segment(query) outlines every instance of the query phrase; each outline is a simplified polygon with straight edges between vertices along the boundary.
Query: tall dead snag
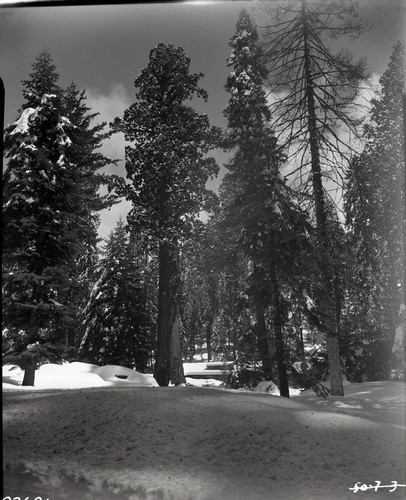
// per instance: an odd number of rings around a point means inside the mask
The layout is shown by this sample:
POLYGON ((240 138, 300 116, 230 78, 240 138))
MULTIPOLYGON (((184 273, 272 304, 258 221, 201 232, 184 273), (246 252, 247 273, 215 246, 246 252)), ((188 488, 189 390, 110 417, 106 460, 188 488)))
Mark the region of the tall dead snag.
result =
POLYGON ((339 326, 337 321, 333 266, 334 257, 329 250, 325 181, 340 184, 344 169, 351 155, 351 149, 344 139, 350 132, 357 135, 357 99, 360 89, 360 83, 366 79, 364 60, 354 64, 348 51, 333 53, 326 40, 342 37, 356 37, 363 31, 352 2, 347 0, 325 1, 295 0, 274 10, 276 21, 274 25, 262 27, 265 41, 264 47, 268 60, 270 94, 269 99, 274 119, 273 128, 278 131, 281 144, 290 150, 289 161, 293 164, 292 173, 297 174, 296 185, 311 193, 319 253, 320 300, 318 306, 321 328, 326 336, 332 395, 344 395, 343 389, 338 340, 339 326))

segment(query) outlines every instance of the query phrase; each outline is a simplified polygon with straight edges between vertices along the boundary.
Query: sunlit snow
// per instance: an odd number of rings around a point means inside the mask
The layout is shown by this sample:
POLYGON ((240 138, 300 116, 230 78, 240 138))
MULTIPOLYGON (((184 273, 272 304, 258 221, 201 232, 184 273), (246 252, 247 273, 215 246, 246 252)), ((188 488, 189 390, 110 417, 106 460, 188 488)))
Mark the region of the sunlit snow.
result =
MULTIPOLYGON (((36 372, 35 379, 35 389, 51 389, 55 388, 64 389, 68 389, 98 387, 111 387, 146 386, 156 387, 158 385, 152 375, 140 373, 134 370, 124 367, 115 365, 99 366, 86 363, 76 362, 70 363, 66 362, 61 365, 51 363, 42 365, 36 372)), ((3 366, 3 389, 7 388, 11 385, 14 388, 18 387, 21 390, 33 389, 33 387, 21 386, 23 375, 23 371, 17 367, 10 365, 3 366)))
MULTIPOLYGON (((275 384, 258 386, 258 392, 199 387, 142 387, 135 371, 117 366, 98 367, 85 362, 60 365, 45 364, 36 372, 36 388, 23 388, 15 384, 21 383, 22 371, 9 365, 4 368, 3 400, 4 456, 6 487, 3 495, 22 496, 75 499, 182 500, 340 500, 355 498, 352 488, 381 481, 381 485, 405 484, 405 383, 385 382, 346 384, 344 397, 319 398, 312 392, 289 399, 270 395, 277 392, 275 384), (117 379, 116 375, 128 376, 127 380, 117 379)), ((406 489, 401 485, 390 493, 386 490, 357 492, 360 498, 404 499, 406 489)), ((210 381, 196 378, 192 382, 202 385, 210 381)))
POLYGON ((20 117, 16 122, 15 128, 14 129, 11 133, 11 135, 19 133, 22 134, 27 134, 29 131, 29 122, 31 117, 33 117, 34 113, 37 113, 37 110, 33 108, 26 108, 22 113, 20 117))

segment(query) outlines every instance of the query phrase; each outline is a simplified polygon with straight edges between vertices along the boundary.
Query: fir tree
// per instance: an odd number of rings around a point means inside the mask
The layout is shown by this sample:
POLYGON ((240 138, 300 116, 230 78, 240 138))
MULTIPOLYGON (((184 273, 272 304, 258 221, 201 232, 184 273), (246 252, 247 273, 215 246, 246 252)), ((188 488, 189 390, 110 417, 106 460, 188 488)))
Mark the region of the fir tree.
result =
POLYGON ((62 88, 58 85, 59 75, 49 50, 47 49, 43 49, 38 56, 32 65, 32 71, 29 75, 29 79, 23 81, 23 93, 25 100, 25 102, 22 107, 23 110, 27 108, 34 108, 40 104, 44 94, 54 94, 58 97, 61 97, 62 93, 62 88))
POLYGON ((197 86, 202 74, 189 74, 190 60, 182 49, 161 43, 150 52, 149 64, 135 81, 137 101, 124 113, 124 117, 115 121, 114 130, 124 132, 127 141, 132 143, 126 150, 126 167, 129 183, 123 190, 132 207, 128 220, 133 229, 142 236, 152 251, 157 252, 159 260, 158 345, 154 375, 160 385, 168 385, 169 381, 178 383, 184 380, 177 327, 179 311, 179 249, 183 240, 189 236, 195 218, 202 209, 209 210, 209 204, 212 197, 205 187, 206 181, 218 171, 213 158, 206 157, 206 153, 213 147, 215 132, 210 126, 206 115, 200 115, 183 102, 196 96, 207 98, 206 92, 197 86))
POLYGON ((115 229, 110 233, 105 245, 102 257, 98 265, 97 280, 91 292, 89 301, 85 309, 85 333, 80 346, 79 355, 82 360, 103 365, 108 364, 122 365, 134 368, 141 372, 145 371, 152 352, 151 326, 146 307, 145 292, 137 250, 129 241, 129 237, 124 222, 120 219, 115 229))
POLYGON ((289 396, 284 347, 280 271, 292 258, 296 242, 301 239, 300 222, 304 221, 303 215, 293 201, 293 192, 287 188, 278 171, 283 160, 270 125, 270 115, 262 82, 267 72, 264 56, 258 42, 258 33, 249 15, 242 10, 236 28, 236 34, 231 41, 232 52, 228 63, 234 70, 227 80, 226 89, 231 95, 225 114, 228 119, 228 127, 224 144, 234 151, 234 156, 227 166, 230 171, 224 178, 222 192, 224 223, 230 225, 238 238, 238 244, 252 263, 250 295, 252 296, 257 326, 257 336, 265 377, 270 380, 272 376, 272 365, 269 350, 269 335, 266 324, 266 309, 271 307, 272 327, 274 335, 280 387, 282 396, 289 396))
POLYGON ((107 195, 103 196, 99 193, 102 185, 109 185, 111 178, 100 171, 109 164, 115 164, 115 161, 108 158, 99 151, 103 141, 111 135, 103 131, 107 123, 92 124, 98 113, 90 113, 91 109, 86 104, 86 93, 77 89, 76 85, 72 82, 63 93, 63 107, 65 116, 69 119, 73 126, 70 132, 70 137, 72 144, 67 154, 70 162, 76 165, 76 201, 71 207, 71 216, 77 246, 74 264, 68 270, 70 286, 65 291, 64 302, 69 306, 70 314, 65 316, 67 336, 71 355, 73 355, 83 334, 81 313, 88 299, 91 287, 94 282, 94 273, 97 260, 97 249, 99 217, 99 212, 112 204, 107 195))
MULTIPOLYGON (((58 343, 73 346, 80 327, 79 312, 89 291, 89 280, 95 260, 98 218, 96 212, 107 206, 107 200, 99 195, 100 184, 109 180, 97 171, 112 161, 96 151, 108 134, 101 133, 105 123, 91 127, 90 122, 97 114, 88 114, 89 108, 84 105, 85 93, 77 90, 73 83, 65 91, 57 85, 59 77, 49 51, 43 50, 37 58, 29 79, 23 82, 25 101, 20 111, 18 120, 6 129, 6 150, 9 161, 4 178, 4 263, 6 294, 7 299, 4 304, 5 326, 9 343, 18 345, 19 352, 32 343, 32 337, 43 343, 49 335, 58 339, 58 343), (13 320, 16 307, 26 315, 32 308, 30 323, 34 332, 40 323, 43 331, 39 339, 26 332, 27 320, 13 320), (24 302, 13 291, 19 279, 21 284, 19 294, 27 287, 24 302), (41 308, 49 310, 49 325, 45 328, 47 316, 43 313, 35 315, 41 308), (21 273, 31 273, 22 285, 21 273), (41 300, 35 297, 34 288, 41 296, 41 300)), ((29 367, 32 373, 35 362, 29 367)), ((44 359, 42 348, 40 359, 44 359)))
POLYGON ((36 61, 29 80, 24 82, 26 101, 17 121, 5 129, 5 148, 8 161, 4 176, 3 213, 3 324, 6 334, 4 361, 13 361, 25 369, 23 385, 33 385, 36 366, 41 360, 57 356, 60 352, 63 341, 60 321, 67 308, 59 302, 60 295, 66 284, 66 275, 64 271, 72 262, 75 252, 74 234, 72 230, 70 209, 76 200, 75 165, 69 161, 67 156, 71 145, 69 134, 73 126, 69 120, 61 114, 61 91, 56 85, 58 77, 48 52, 42 52, 36 61))

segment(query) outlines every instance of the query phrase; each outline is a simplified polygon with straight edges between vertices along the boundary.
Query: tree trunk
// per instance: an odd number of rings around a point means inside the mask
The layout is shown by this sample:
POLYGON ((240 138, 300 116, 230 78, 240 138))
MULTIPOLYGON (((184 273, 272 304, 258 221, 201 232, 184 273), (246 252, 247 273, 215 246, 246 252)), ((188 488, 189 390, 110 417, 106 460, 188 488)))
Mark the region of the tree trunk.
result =
POLYGON ((175 385, 179 385, 186 382, 183 367, 181 356, 180 339, 180 321, 179 316, 177 313, 174 321, 171 336, 170 363, 170 378, 171 382, 175 385))
POLYGON ((31 361, 28 365, 26 365, 24 373, 24 377, 22 383, 23 386, 34 386, 35 379, 36 363, 35 361, 31 361))
POLYGON ((265 314, 265 299, 264 294, 263 271, 258 265, 255 265, 253 274, 254 280, 254 288, 255 308, 257 328, 257 339, 265 380, 272 380, 272 366, 271 357, 269 351, 268 338, 266 329, 265 314))
POLYGON ((330 375, 332 395, 344 395, 338 341, 338 326, 336 320, 335 295, 332 283, 332 274, 330 258, 327 248, 328 243, 327 232, 327 213, 322 182, 320 155, 315 106, 314 88, 310 52, 308 41, 307 9, 306 0, 302 0, 302 11, 304 46, 304 67, 306 82, 306 86, 308 121, 308 127, 310 143, 313 196, 315 207, 318 243, 320 255, 321 278, 324 288, 324 298, 321 307, 323 314, 327 320, 327 351, 330 375))
POLYGON ((273 325, 275 340, 275 345, 278 369, 280 396, 289 398, 289 388, 286 365, 285 358, 285 352, 282 328, 282 323, 281 306, 279 294, 279 289, 275 267, 273 263, 271 263, 270 275, 272 292, 272 307, 273 325))
POLYGON ((340 396, 344 395, 343 382, 342 378, 341 369, 340 358, 338 350, 338 345, 337 336, 327 335, 327 347, 329 359, 329 369, 331 389, 331 394, 340 396), (333 363, 338 363, 338 365, 336 364, 333 363))
MULTIPOLYGON (((35 372, 37 365, 36 359, 32 359, 24 365, 24 375, 22 383, 23 386, 34 386, 35 378, 35 372)), ((35 309, 31 307, 29 319, 30 325, 30 339, 32 339, 32 342, 26 342, 29 343, 34 343, 37 338, 38 330, 36 319, 35 309)), ((37 287, 33 285, 33 297, 37 297, 37 287)))
POLYGON ((176 250, 170 247, 169 243, 165 242, 160 244, 159 249, 159 282, 158 305, 158 337, 156 359, 154 371, 154 376, 160 386, 168 386, 172 376, 173 378, 172 383, 178 383, 179 379, 184 381, 183 367, 180 350, 179 333, 176 323, 177 317, 177 298, 178 282, 176 256, 176 250))
POLYGON ((298 328, 300 345, 301 353, 301 364, 302 374, 305 375, 307 371, 307 365, 305 351, 303 335, 303 331, 301 327, 299 326, 298 328))
POLYGON ((207 360, 211 362, 212 355, 212 351, 211 342, 213 331, 214 318, 212 317, 207 326, 206 331, 206 336, 207 356, 207 360))
POLYGON ((171 277, 170 258, 168 244, 161 243, 159 247, 159 281, 158 304, 158 335, 156 359, 154 371, 154 376, 160 386, 168 386, 170 379, 170 368, 169 364, 170 352, 170 335, 172 328, 170 321, 171 317, 170 310, 170 283, 171 277))

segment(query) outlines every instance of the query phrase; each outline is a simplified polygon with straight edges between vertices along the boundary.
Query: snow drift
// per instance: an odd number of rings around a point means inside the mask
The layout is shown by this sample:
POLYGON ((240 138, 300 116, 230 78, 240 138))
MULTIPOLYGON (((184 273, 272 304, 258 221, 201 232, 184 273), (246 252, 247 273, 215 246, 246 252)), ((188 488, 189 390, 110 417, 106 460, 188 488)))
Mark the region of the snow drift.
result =
MULTIPOLYGON (((143 374, 129 368, 115 365, 98 366, 91 364, 79 362, 65 363, 60 365, 51 363, 42 365, 36 372, 35 379, 35 388, 42 389, 67 389, 97 387, 113 387, 144 386, 157 387, 158 385, 152 375, 147 374, 143 374)), ((14 387, 18 386, 21 389, 33 389, 33 387, 25 387, 21 386, 24 373, 21 369, 13 365, 5 365, 3 368, 3 388, 10 386, 14 387)))

